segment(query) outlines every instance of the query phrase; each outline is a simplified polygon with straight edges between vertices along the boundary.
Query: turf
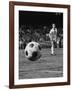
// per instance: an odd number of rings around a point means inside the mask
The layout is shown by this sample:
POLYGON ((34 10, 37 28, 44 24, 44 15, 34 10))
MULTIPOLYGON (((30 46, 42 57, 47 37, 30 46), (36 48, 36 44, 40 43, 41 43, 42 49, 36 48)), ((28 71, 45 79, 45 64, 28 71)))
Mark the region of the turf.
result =
POLYGON ((25 59, 24 50, 19 50, 19 79, 26 79, 39 78, 43 78, 58 77, 62 77, 63 75, 63 49, 61 48, 56 48, 55 52, 56 50, 56 55, 54 56, 50 55, 50 49, 49 48, 43 49, 42 49, 41 53, 42 51, 42 57, 39 59, 35 61, 29 61, 26 57, 25 59))

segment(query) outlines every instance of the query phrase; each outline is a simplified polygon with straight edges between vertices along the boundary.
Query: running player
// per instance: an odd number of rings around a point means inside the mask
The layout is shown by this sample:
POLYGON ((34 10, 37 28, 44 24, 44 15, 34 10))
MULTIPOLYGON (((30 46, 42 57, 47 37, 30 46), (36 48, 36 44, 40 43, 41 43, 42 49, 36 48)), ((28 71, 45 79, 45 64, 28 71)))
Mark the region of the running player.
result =
POLYGON ((55 52, 55 46, 57 39, 57 29, 55 25, 56 24, 52 24, 52 28, 49 33, 50 40, 51 42, 51 55, 56 55, 55 52))

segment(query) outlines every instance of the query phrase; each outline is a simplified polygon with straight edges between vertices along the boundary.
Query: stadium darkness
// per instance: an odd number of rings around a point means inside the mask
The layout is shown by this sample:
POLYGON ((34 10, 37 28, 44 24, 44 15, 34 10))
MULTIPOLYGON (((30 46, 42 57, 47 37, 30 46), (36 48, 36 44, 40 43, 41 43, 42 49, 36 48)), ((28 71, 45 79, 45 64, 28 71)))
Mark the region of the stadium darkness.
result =
POLYGON ((53 23, 55 23, 57 27, 61 27, 62 29, 63 25, 63 13, 56 13, 50 12, 52 13, 48 12, 41 12, 27 11, 19 11, 19 27, 20 29, 21 25, 28 25, 35 26, 44 25, 49 26, 53 23))

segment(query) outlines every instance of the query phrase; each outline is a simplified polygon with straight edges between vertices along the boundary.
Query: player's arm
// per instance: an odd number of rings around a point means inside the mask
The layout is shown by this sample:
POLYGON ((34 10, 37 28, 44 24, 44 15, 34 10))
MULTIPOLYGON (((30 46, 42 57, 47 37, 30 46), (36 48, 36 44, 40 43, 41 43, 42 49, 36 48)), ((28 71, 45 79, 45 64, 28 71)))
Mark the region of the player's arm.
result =
POLYGON ((49 37, 51 41, 52 39, 52 28, 49 33, 49 37))
POLYGON ((56 29, 56 37, 57 35, 57 27, 56 29))

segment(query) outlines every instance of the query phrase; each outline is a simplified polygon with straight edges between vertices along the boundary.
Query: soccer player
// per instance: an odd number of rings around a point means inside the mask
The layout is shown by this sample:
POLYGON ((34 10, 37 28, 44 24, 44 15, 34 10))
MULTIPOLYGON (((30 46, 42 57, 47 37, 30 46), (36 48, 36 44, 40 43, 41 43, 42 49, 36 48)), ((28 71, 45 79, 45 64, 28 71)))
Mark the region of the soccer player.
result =
POLYGON ((49 33, 50 40, 51 42, 51 55, 56 55, 55 52, 55 46, 57 39, 57 29, 55 25, 56 24, 52 24, 52 28, 49 33))

